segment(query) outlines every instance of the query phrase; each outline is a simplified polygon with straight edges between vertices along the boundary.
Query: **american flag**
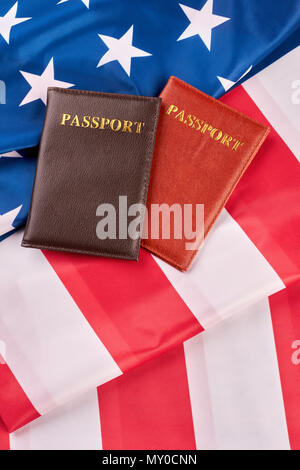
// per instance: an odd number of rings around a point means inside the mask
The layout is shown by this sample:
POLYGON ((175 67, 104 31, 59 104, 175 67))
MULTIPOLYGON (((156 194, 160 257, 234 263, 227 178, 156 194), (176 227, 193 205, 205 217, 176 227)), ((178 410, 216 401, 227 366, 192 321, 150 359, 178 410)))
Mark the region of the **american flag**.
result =
POLYGON ((3 83, 0 110, 0 300, 0 418, 0 448, 35 449, 300 449, 300 334, 299 309, 300 299, 299 210, 300 190, 299 103, 299 13, 297 2, 290 0, 275 6, 273 1, 169 0, 160 1, 112 0, 18 0, 3 0, 0 6, 0 79, 3 83), (45 111, 47 86, 53 86, 156 96, 172 74, 218 98, 228 91, 220 100, 271 127, 270 136, 229 200, 190 272, 183 274, 142 250, 139 263, 25 249, 19 247, 23 230, 16 230, 26 221, 35 167, 35 158, 45 111))

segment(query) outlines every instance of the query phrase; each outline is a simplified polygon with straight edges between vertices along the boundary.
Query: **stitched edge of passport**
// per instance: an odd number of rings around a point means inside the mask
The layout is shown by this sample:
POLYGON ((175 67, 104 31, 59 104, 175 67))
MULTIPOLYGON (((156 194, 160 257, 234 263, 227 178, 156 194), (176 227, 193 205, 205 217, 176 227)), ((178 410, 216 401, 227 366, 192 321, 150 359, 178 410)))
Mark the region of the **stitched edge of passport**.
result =
MULTIPOLYGON (((149 247, 145 244, 144 245, 142 240, 141 246, 149 252, 158 257, 169 264, 182 272, 186 272, 188 268, 189 264, 187 265, 185 265, 177 263, 172 259, 168 256, 164 254, 164 253, 157 250, 155 248, 149 247)), ((195 252, 198 253, 198 252, 199 251, 195 252)))
MULTIPOLYGON (((200 96, 208 100, 218 104, 218 105, 227 109, 233 113, 238 115, 241 116, 249 121, 254 123, 264 129, 269 129, 270 131, 270 128, 250 117, 235 109, 228 105, 209 95, 208 95, 195 87, 183 81, 177 77, 173 76, 171 76, 169 80, 172 80, 179 84, 181 87, 190 90, 194 94, 197 96, 201 95, 200 96)), ((168 84, 168 82, 162 92, 167 88, 168 84)))
POLYGON ((47 103, 46 110, 44 118, 43 126, 41 134, 41 138, 40 140, 38 153, 36 163, 35 172, 32 190, 31 195, 30 205, 28 215, 26 222, 25 229, 22 240, 21 245, 22 246, 25 240, 25 234, 27 233, 27 229, 29 226, 32 214, 32 204, 35 191, 35 189, 37 181, 37 174, 41 149, 42 140, 41 140, 43 135, 45 131, 48 113, 49 112, 49 108, 48 103, 49 103, 48 98, 49 98, 48 93, 49 88, 47 91, 47 103))
POLYGON ((56 87, 48 87, 47 93, 48 92, 55 91, 55 92, 64 94, 83 95, 97 96, 100 97, 100 96, 113 98, 130 99, 130 100, 135 99, 139 101, 145 101, 160 102, 163 100, 159 97, 152 97, 136 95, 131 95, 115 93, 99 92, 95 91, 83 90, 71 89, 67 89, 56 87))
MULTIPOLYGON (((154 148, 156 133, 161 105, 162 99, 160 98, 156 105, 156 111, 154 116, 153 123, 152 131, 148 134, 147 138, 147 142, 146 149, 147 156, 145 164, 145 172, 143 184, 142 203, 145 207, 147 200, 148 189, 151 171, 153 155, 154 153, 154 148)), ((142 238, 140 237, 139 241, 138 250, 140 247, 142 238)), ((144 224, 144 218, 143 220, 143 226, 144 224)), ((141 232, 142 235, 142 229, 141 232)))
POLYGON ((29 242, 23 239, 21 245, 22 247, 29 248, 35 248, 43 250, 47 250, 63 252, 68 252, 86 255, 91 255, 101 257, 110 257, 120 259, 125 259, 134 261, 138 261, 137 257, 126 255, 122 255, 110 253, 105 254, 97 251, 89 250, 83 250, 70 248, 58 247, 51 245, 36 244, 34 243, 29 242))
MULTIPOLYGON (((142 242, 141 246, 148 251, 157 256, 164 261, 183 272, 187 271, 187 270, 191 263, 193 258, 190 261, 186 264, 180 264, 175 261, 163 252, 156 249, 151 246, 152 245, 148 246, 142 242)), ((193 252, 193 257, 197 254, 199 250, 197 248, 197 251, 193 252)))

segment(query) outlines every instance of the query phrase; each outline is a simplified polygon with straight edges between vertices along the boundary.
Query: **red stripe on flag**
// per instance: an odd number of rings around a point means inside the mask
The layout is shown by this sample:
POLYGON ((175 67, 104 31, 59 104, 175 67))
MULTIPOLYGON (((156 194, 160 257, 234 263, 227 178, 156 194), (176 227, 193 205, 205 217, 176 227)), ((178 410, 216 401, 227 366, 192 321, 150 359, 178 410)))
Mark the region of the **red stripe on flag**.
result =
POLYGON ((291 448, 295 450, 300 450, 300 352, 300 282, 299 282, 270 297, 270 304, 279 369, 281 380, 282 389, 291 448))
POLYGON ((0 418, 0 450, 9 450, 10 446, 9 441, 9 434, 5 427, 3 422, 2 422, 0 418))
POLYGON ((40 415, 31 403, 27 396, 9 368, 7 364, 2 364, 0 367, 0 415, 8 431, 12 432, 25 425, 29 422, 40 417, 40 415))
POLYGON ((127 450, 139 449, 188 450, 196 449, 192 416, 183 346, 180 346, 147 363, 104 385, 98 389, 103 447, 104 450, 112 449, 127 450))
POLYGON ((300 252, 299 248, 300 232, 300 224, 299 209, 295 201, 300 200, 300 168, 297 160, 291 151, 264 116, 242 86, 239 86, 221 98, 221 101, 233 107, 260 122, 270 127, 271 131, 262 148, 237 186, 226 207, 227 209, 272 266, 286 285, 300 278, 300 252))
POLYGON ((96 333, 117 363, 121 370, 125 371, 154 357, 202 331, 202 327, 177 293, 149 253, 141 250, 139 262, 127 261, 55 252, 43 252, 59 277, 96 333))

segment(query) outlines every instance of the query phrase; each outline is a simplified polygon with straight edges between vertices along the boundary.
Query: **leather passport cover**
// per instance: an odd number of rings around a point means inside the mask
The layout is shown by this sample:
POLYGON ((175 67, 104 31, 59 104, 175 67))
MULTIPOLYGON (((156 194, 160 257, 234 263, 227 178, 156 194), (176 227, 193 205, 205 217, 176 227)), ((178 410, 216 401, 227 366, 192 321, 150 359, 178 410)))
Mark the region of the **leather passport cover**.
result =
POLYGON ((24 236, 22 246, 136 260, 138 259, 141 238, 134 239, 127 236, 129 224, 135 217, 129 217, 119 223, 119 197, 123 196, 123 205, 146 204, 147 192, 157 124, 161 102, 160 98, 144 97, 54 88, 49 88, 47 109, 40 147, 30 211, 24 236), (100 204, 111 204, 116 210, 115 224, 116 228, 115 237, 106 238, 98 236, 97 225, 107 214, 104 209, 98 210, 100 204), (119 229, 122 223, 122 234, 119 229))
POLYGON ((268 133, 268 128, 251 119, 178 79, 172 76, 161 94, 162 104, 150 179, 147 204, 148 214, 148 237, 142 240, 141 245, 181 271, 186 271, 189 267, 198 251, 205 236, 206 236, 239 180, 262 144, 268 133), (202 232, 193 249, 186 249, 187 240, 183 235, 181 239, 175 238, 175 225, 171 216, 170 239, 163 238, 161 228, 157 239, 151 237, 151 208, 153 204, 180 204, 184 215, 184 204, 192 204, 192 228, 196 233, 196 204, 204 204, 204 225, 202 221, 202 232))

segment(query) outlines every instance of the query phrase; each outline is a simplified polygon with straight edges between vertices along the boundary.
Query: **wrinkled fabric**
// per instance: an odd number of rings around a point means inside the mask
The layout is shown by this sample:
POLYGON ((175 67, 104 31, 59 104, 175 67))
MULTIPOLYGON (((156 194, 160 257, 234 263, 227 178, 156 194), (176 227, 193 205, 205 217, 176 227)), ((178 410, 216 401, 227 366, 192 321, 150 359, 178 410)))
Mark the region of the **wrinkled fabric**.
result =
MULTIPOLYGON (((276 385, 276 401, 260 401, 261 410, 266 402, 278 409, 274 422, 280 434, 271 436, 263 414, 261 423, 263 431, 253 425, 255 438, 249 445, 288 446, 287 430, 284 417, 278 372, 273 366, 276 362, 267 307, 267 297, 287 287, 292 288, 299 281, 300 265, 298 245, 300 225, 296 202, 299 198, 300 176, 297 150, 297 118, 293 117, 295 108, 286 108, 281 99, 286 103, 284 91, 291 85, 282 81, 289 68, 284 60, 281 66, 270 66, 272 81, 283 91, 282 95, 270 86, 269 73, 264 71, 224 97, 225 102, 273 127, 264 150, 257 157, 236 189, 198 257, 194 268, 187 274, 179 273, 143 251, 139 264, 129 265, 123 262, 28 250, 20 247, 20 232, 0 243, 1 275, 0 338, 6 345, 6 365, 0 367, 0 416, 11 431, 51 411, 59 413, 59 407, 86 393, 90 394, 88 416, 96 416, 97 404, 96 387, 124 373, 135 373, 135 367, 150 364, 151 359, 159 361, 162 354, 170 354, 184 342, 205 330, 213 331, 216 324, 226 325, 225 319, 252 308, 257 321, 241 327, 247 339, 247 328, 257 328, 266 327, 272 366, 272 380, 276 385), (262 305, 266 324, 260 325, 258 304, 262 305), (283 115, 285 119, 273 120, 283 115)), ((28 178, 14 179, 14 186, 3 176, 1 183, 5 196, 1 202, 2 214, 23 204, 20 214, 12 223, 16 227, 24 222, 28 208, 35 162, 21 152, 24 158, 1 157, 0 166, 12 179, 16 167, 21 174, 28 168, 28 178), (22 196, 19 201, 17 183, 22 189, 22 196)), ((256 59, 242 47, 235 52, 241 62, 237 69, 233 64, 233 48, 229 48, 229 63, 237 75, 223 74, 235 81, 252 63, 257 63, 282 41, 291 34, 296 24, 295 13, 291 4, 292 19, 287 32, 285 21, 280 22, 281 34, 277 20, 272 25, 272 39, 267 24, 258 42, 260 53, 256 59)), ((172 73, 160 62, 156 70, 175 74, 216 96, 221 90, 214 79, 219 64, 206 64, 207 51, 202 50, 201 63, 207 66, 201 75, 197 54, 192 62, 183 42, 178 45, 186 52, 185 73, 179 74, 183 56, 176 62, 172 73)), ((44 107, 39 100, 28 105, 17 118, 32 124, 33 113, 36 119, 29 133, 16 128, 14 135, 14 146, 3 150, 18 149, 17 138, 21 147, 37 144, 44 107)), ((147 87, 163 85, 155 75, 133 87, 126 75, 120 80, 119 64, 111 63, 95 71, 102 74, 109 70, 110 82, 103 80, 105 91, 147 92, 147 87), (117 82, 122 89, 113 89, 117 82)), ((213 434, 207 436, 207 441, 201 444, 201 426, 195 434, 190 431, 197 421, 189 420, 183 446, 231 447, 238 436, 233 432, 231 442, 215 443, 213 434)), ((226 437, 226 411, 222 414, 221 399, 214 402, 213 412, 219 424, 217 432, 226 437)), ((146 57, 132 62, 132 77, 147 73, 146 57)), ((182 419, 187 419, 205 408, 205 401, 197 404, 191 409, 182 408, 182 419)), ((251 34, 257 26, 254 13, 257 3, 243 6, 251 21, 251 34)), ((191 389, 185 384, 177 398, 193 402, 191 389)), ((79 9, 85 8, 82 2, 69 1, 59 7, 79 9)), ((66 61, 58 67, 63 72, 60 79, 72 82, 65 72, 66 61)), ((236 426, 240 427, 244 412, 236 409, 236 426)), ((228 356, 234 370, 233 359, 240 349, 236 347, 228 356)), ((60 28, 52 19, 49 24, 59 37, 60 28)), ((47 56, 39 69, 31 72, 40 74, 49 61, 47 56)), ((23 83, 20 87, 22 99, 30 88, 23 83)), ((112 24, 103 34, 117 36, 112 24)), ((19 9, 18 16, 30 16, 27 9, 19 9)), ((47 50, 48 44, 34 42, 34 46, 47 50)), ((214 393, 219 390, 217 373, 214 378, 214 393)), ((197 36, 186 40, 198 47, 197 36)), ((134 35, 134 44, 146 51, 146 43, 136 43, 134 35)), ((255 399, 250 395, 248 403, 255 407, 255 399)), ((260 361, 257 357, 252 366, 254 371, 260 361)), ((114 416, 108 412, 104 418, 105 422, 114 416)), ((230 16, 228 12, 220 12, 216 2, 217 13, 230 16)), ((150 10, 143 4, 143 8, 151 18, 150 10)), ((37 6, 38 15, 43 16, 42 8, 37 6)), ((187 26, 185 16, 180 32, 187 26)), ((260 342, 262 354, 264 341, 263 335, 260 342)), ((99 428, 99 421, 94 422, 94 430, 99 428)), ((164 12, 165 4, 156 7, 164 12)), ((233 397, 240 391, 232 388, 233 397)), ((67 56, 75 51, 67 48, 67 56)), ((209 368, 213 376, 213 360, 209 368)), ((226 368, 222 377, 226 384, 226 368)), ((288 406, 289 398, 285 398, 284 406, 288 406)), ((91 18, 91 9, 84 12, 91 18)), ((237 361, 236 368, 242 368, 241 363, 237 361)), ((120 426, 116 417, 113 425, 120 426)), ((33 28, 28 20, 26 28, 33 28)), ((188 373, 181 367, 182 375, 188 373)), ((19 36, 16 26, 15 39, 19 36)), ((39 420, 31 426, 38 426, 39 420)))
MULTIPOLYGON (((175 75, 213 96, 219 97, 224 91, 217 76, 236 81, 251 67, 258 64, 290 36, 299 25, 299 4, 294 0, 276 4, 271 0, 260 1, 230 0, 225 3, 219 0, 213 3, 213 13, 231 19, 213 30, 211 52, 197 35, 178 41, 177 40, 190 23, 177 0, 154 0, 141 2, 137 0, 91 0, 89 9, 79 0, 73 0, 57 5, 57 0, 48 0, 38 3, 34 0, 19 2, 17 18, 32 18, 12 28, 9 45, 0 37, 0 62, 1 78, 6 84, 6 104, 0 106, 0 152, 32 147, 39 143, 45 109, 41 100, 19 106, 31 87, 19 71, 40 75, 54 57, 55 79, 74 84, 75 88, 88 90, 157 96, 171 75, 175 75), (96 68, 107 48, 98 34, 119 38, 134 24, 133 45, 152 55, 148 57, 133 59, 130 78, 116 61, 96 68)), ((3 0, 0 6, 0 16, 4 15, 15 2, 11 0, 3 0)), ((195 9, 200 9, 206 3, 201 0, 192 0, 184 3, 195 9)))
MULTIPOLYGON (((280 450, 287 449, 300 450, 300 422, 299 418, 300 376, 299 306, 300 283, 298 283, 269 298, 262 301, 229 320, 194 338, 147 363, 89 393, 30 424, 10 435, 10 448, 14 450, 43 450, 48 449, 79 450, 134 450, 138 449, 179 450, 221 450, 226 449, 259 450, 280 450)), ((0 448, 8 448, 8 437, 0 427, 0 448)))

